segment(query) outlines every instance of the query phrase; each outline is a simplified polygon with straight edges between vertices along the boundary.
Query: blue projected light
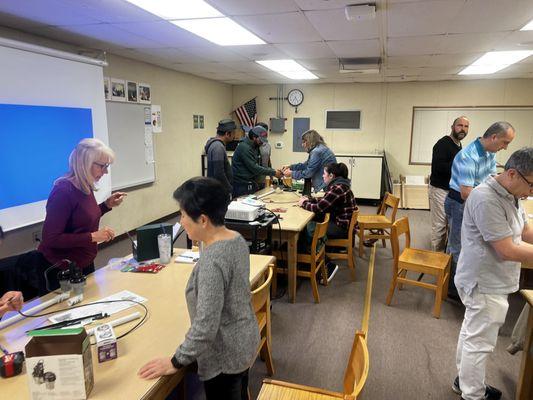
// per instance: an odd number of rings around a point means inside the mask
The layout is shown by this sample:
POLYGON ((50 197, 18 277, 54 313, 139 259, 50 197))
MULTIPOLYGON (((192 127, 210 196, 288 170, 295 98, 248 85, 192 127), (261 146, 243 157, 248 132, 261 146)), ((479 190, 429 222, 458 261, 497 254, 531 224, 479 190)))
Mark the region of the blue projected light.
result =
POLYGON ((47 199, 54 181, 68 171, 68 156, 79 141, 84 138, 93 137, 92 116, 91 109, 41 106, 0 104, 0 159, 2 171, 0 175, 0 209, 4 209, 47 199))

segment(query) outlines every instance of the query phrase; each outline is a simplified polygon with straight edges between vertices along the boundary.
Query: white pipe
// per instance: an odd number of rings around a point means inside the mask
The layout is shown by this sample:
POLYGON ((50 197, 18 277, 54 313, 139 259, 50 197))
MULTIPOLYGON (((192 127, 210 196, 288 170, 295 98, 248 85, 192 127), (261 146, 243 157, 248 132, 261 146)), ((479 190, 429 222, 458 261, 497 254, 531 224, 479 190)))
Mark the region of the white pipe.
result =
MULTIPOLYGON (((27 310, 23 310, 24 314, 28 315, 32 315, 36 314, 42 310, 46 308, 50 307, 63 301, 70 297, 70 293, 68 292, 56 296, 53 298, 27 310)), ((27 317, 17 314, 12 317, 4 321, 0 321, 0 330, 17 322, 27 317)))
MULTIPOLYGON (((105 323, 113 327, 118 326, 139 318, 141 317, 141 313, 140 312, 136 312, 131 314, 130 314, 112 321, 105 323)), ((87 335, 94 335, 95 330, 100 326, 105 324, 100 324, 88 330, 87 331, 87 335)))
POLYGON ((19 50, 32 52, 49 56, 73 61, 89 64, 101 66, 103 67, 109 64, 105 61, 91 58, 72 53, 45 47, 28 43, 22 42, 0 37, 0 46, 12 48, 19 50))

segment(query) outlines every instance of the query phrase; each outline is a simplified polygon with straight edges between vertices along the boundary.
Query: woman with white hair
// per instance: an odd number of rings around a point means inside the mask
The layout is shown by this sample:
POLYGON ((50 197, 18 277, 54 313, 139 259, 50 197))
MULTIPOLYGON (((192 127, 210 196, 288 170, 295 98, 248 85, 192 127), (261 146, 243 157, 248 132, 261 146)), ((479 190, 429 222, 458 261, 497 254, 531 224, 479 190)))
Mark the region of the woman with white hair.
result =
MULTIPOLYGON (((42 240, 37 250, 20 256, 17 269, 25 276, 26 283, 38 290, 38 295, 44 295, 47 291, 44 279, 44 272, 54 264, 60 264, 58 268, 66 268, 62 260, 70 260, 83 270, 84 276, 95 271, 93 262, 97 254, 97 243, 111 241, 116 234, 110 227, 99 228, 100 218, 114 207, 121 204, 127 193, 116 192, 99 205, 96 200, 94 194, 97 182, 107 173, 110 165, 114 160, 114 152, 99 139, 89 138, 80 141, 69 157, 69 172, 55 181, 46 205, 46 215, 42 231, 42 240), (32 273, 37 276, 27 276, 32 273)), ((58 270, 51 269, 47 275, 50 290, 58 287, 57 274, 58 270)))

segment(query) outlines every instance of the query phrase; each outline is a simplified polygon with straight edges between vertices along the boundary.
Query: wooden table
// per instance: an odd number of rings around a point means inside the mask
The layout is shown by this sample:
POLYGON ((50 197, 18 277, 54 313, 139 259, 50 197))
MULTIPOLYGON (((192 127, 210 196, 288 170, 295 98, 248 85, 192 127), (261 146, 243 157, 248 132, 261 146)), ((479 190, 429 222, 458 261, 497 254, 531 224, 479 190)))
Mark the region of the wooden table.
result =
MULTIPOLYGON (((118 359, 99 364, 95 346, 91 346, 95 384, 89 398, 93 400, 104 399, 163 399, 181 380, 185 373, 184 369, 172 376, 166 376, 156 380, 141 380, 136 373, 143 364, 155 357, 172 355, 179 344, 183 341, 190 326, 189 314, 186 306, 185 291, 186 284, 193 268, 193 264, 179 264, 172 262, 157 274, 141 273, 123 273, 116 264, 109 265, 98 270, 88 277, 84 295, 85 303, 98 300, 123 290, 129 290, 148 299, 146 305, 149 311, 148 318, 142 326, 118 341, 118 359)), ((23 320, 0 331, 0 343, 11 352, 23 350, 29 339, 24 331, 43 325, 44 317, 23 320)), ((26 373, 9 379, 2 379, 1 386, 2 399, 28 399, 29 395, 26 373)), ((250 281, 252 285, 262 278, 263 273, 274 260, 273 256, 251 255, 250 281)), ((135 321, 114 328, 117 336, 129 330, 136 322, 135 321)), ((27 309, 53 297, 53 294, 49 294, 23 307, 27 309)), ((132 313, 133 307, 111 316, 110 320, 132 313)), ((45 310, 50 311, 66 309, 66 301, 45 310)), ((175 249, 175 254, 184 251, 175 249)), ((135 307, 135 311, 142 311, 139 307, 135 307)))
MULTIPOLYGON (((283 213, 275 212, 281 216, 280 222, 281 228, 281 240, 287 243, 288 286, 289 300, 291 303, 295 303, 296 291, 297 255, 297 243, 299 234, 311 220, 314 216, 314 213, 303 209, 297 206, 300 195, 295 192, 282 192, 268 195, 261 199, 266 203, 266 207, 270 210, 280 208, 288 209, 283 213)), ((280 232, 280 228, 276 222, 273 226, 273 240, 279 240, 279 236, 276 232, 280 232)), ((266 193, 272 189, 268 188, 255 193, 259 195, 266 193)))
POLYGON ((529 400, 533 398, 533 290, 520 290, 521 293, 525 298, 529 305, 529 312, 528 316, 526 336, 520 370, 516 399, 519 400, 529 400))

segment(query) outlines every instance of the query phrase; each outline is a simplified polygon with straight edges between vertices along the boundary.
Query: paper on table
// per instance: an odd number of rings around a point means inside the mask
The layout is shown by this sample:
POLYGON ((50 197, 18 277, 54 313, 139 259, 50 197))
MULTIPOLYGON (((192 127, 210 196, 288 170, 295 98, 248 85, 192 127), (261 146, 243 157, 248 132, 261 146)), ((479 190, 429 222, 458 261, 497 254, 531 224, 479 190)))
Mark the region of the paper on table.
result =
POLYGON ((174 260, 178 263, 195 263, 198 261, 199 257, 199 252, 194 252, 189 250, 179 255, 174 260))
MULTIPOLYGON (((106 313, 110 315, 126 309, 135 306, 135 303, 128 301, 116 302, 104 304, 96 304, 70 310, 61 313, 55 314, 48 319, 53 323, 56 323, 73 319, 80 318, 99 313, 106 313)), ((97 301, 120 300, 132 300, 138 302, 144 302, 148 300, 128 290, 124 290, 97 301)))

